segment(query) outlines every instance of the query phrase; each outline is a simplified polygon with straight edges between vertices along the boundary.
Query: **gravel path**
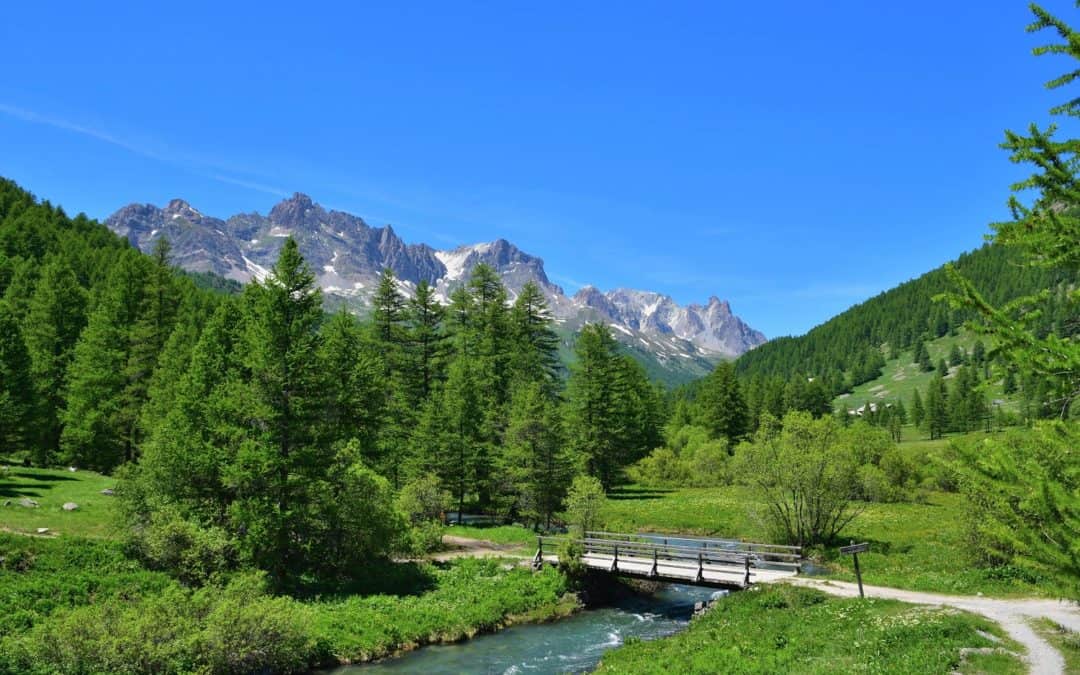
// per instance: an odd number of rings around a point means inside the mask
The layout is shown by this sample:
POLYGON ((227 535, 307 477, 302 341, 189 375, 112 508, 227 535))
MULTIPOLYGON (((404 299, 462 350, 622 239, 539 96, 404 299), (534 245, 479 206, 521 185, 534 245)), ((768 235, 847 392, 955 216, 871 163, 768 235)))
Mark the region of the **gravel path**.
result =
MULTIPOLYGON (((1065 663, 1061 654, 1034 631, 1028 622, 1034 618, 1048 618, 1073 631, 1080 632, 1080 606, 1073 602, 1044 599, 997 599, 974 596, 954 596, 874 586, 864 586, 866 597, 892 599, 911 603, 953 607, 982 615, 1000 624, 1010 637, 1025 646, 1028 651, 1026 658, 1031 673, 1035 675, 1061 675, 1065 673, 1065 663)), ((814 588, 837 596, 854 597, 858 595, 858 587, 854 583, 803 578, 790 579, 786 582, 814 588)))

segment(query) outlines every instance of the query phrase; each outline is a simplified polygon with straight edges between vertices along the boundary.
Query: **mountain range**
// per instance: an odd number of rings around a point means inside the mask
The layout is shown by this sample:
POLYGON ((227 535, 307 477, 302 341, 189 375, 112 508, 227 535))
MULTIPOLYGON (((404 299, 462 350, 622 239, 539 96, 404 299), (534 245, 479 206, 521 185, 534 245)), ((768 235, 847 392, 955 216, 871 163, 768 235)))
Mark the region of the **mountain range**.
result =
POLYGON ((587 322, 607 322, 627 349, 675 376, 662 378, 677 382, 704 374, 718 359, 733 358, 765 342, 766 337, 733 314, 729 304, 714 296, 704 305, 679 305, 669 296, 655 292, 620 288, 605 292, 587 285, 570 297, 548 278, 541 258, 526 253, 504 239, 445 250, 404 242, 391 226, 373 227, 356 215, 324 208, 299 192, 275 205, 268 214, 244 213, 222 219, 204 214, 182 199, 174 199, 162 208, 151 204, 131 204, 118 210, 105 221, 109 228, 143 251, 149 251, 158 237, 167 237, 172 245, 174 262, 186 271, 208 272, 241 282, 266 277, 286 237, 293 236, 329 299, 344 302, 361 311, 366 307, 382 268, 392 269, 404 293, 409 294, 423 279, 436 288, 436 296, 445 303, 454 288, 467 282, 474 267, 483 262, 498 271, 512 299, 528 280, 542 288, 561 331, 568 334, 587 322))

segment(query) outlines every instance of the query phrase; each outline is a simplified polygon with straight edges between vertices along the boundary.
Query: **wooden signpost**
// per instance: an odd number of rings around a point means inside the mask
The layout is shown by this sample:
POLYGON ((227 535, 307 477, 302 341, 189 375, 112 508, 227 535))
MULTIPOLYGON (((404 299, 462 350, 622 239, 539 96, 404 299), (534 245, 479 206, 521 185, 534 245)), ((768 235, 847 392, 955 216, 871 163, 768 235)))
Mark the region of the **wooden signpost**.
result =
POLYGON ((857 544, 852 541, 851 545, 842 547, 839 550, 841 554, 852 554, 853 558, 854 568, 858 583, 860 598, 864 598, 863 586, 858 558, 858 553, 863 552, 868 552, 870 546, 868 542, 861 543, 857 544))

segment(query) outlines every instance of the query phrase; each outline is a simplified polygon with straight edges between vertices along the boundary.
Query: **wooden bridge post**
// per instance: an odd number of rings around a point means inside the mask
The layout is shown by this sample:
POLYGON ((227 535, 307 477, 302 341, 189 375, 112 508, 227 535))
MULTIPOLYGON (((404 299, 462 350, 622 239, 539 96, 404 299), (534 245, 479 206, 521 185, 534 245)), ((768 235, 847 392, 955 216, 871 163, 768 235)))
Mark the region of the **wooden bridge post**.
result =
POLYGON ((744 556, 745 568, 744 586, 749 588, 750 584, 750 555, 744 556))
POLYGON ((703 574, 703 554, 699 551, 698 556, 699 565, 695 581, 698 582, 703 582, 704 579, 703 574))
POLYGON ((537 536, 538 544, 538 549, 534 558, 533 563, 533 567, 536 569, 540 569, 543 563, 542 540, 542 536, 537 536))
POLYGON ((658 574, 658 551, 655 547, 653 550, 653 559, 652 566, 649 573, 649 577, 656 577, 658 574))
POLYGON ((612 563, 610 569, 611 572, 618 572, 618 548, 617 544, 614 548, 614 554, 612 563))

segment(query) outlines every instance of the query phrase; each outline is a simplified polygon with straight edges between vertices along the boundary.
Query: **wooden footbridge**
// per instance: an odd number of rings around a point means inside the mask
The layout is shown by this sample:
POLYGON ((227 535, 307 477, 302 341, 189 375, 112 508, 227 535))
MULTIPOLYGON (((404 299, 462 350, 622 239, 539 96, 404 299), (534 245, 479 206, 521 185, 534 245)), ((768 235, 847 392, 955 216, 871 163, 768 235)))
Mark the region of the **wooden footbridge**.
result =
POLYGON ((621 576, 676 583, 731 589, 744 589, 755 583, 775 581, 794 576, 800 571, 802 557, 800 547, 745 542, 730 540, 669 535, 641 534, 632 535, 601 532, 587 532, 583 538, 538 536, 538 548, 533 560, 536 567, 546 563, 558 563, 558 549, 569 541, 582 548, 582 562, 587 568, 621 576))

